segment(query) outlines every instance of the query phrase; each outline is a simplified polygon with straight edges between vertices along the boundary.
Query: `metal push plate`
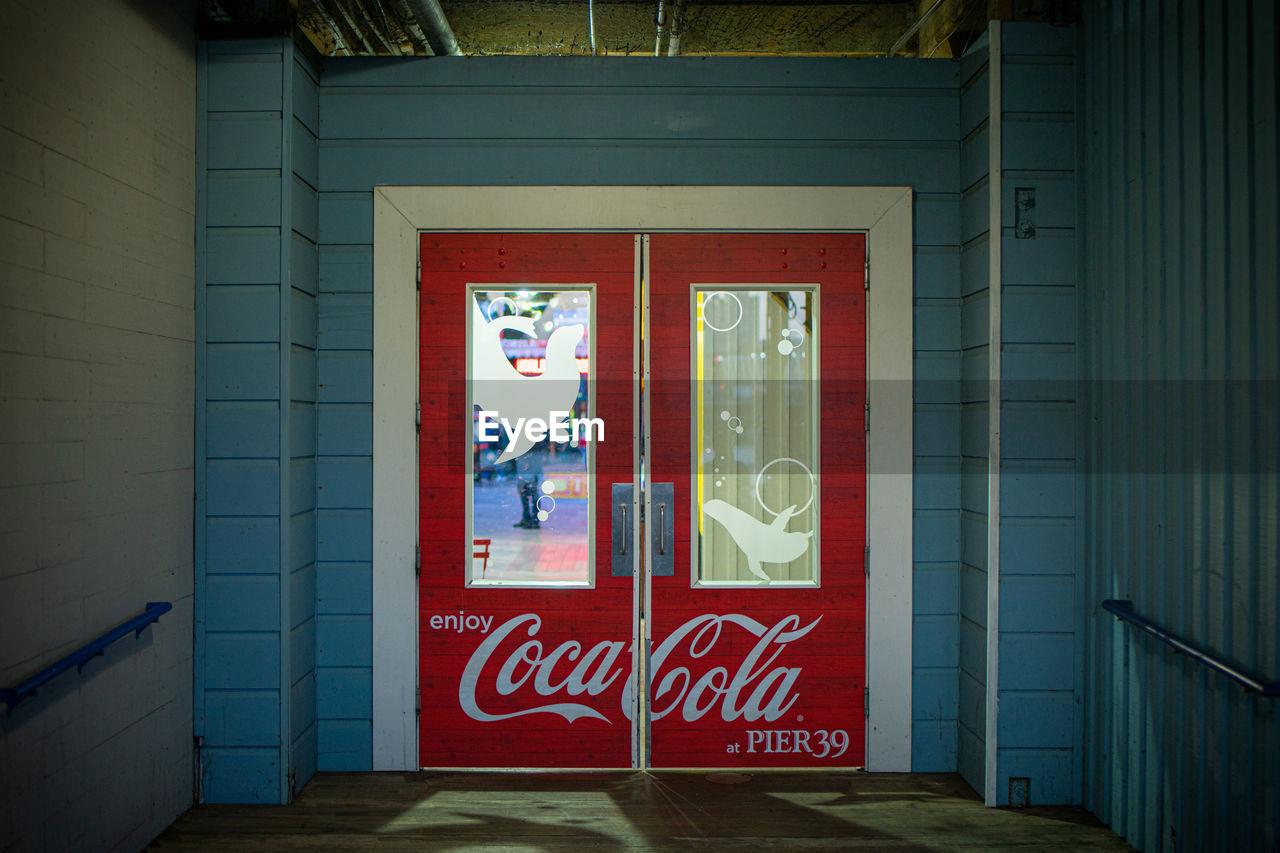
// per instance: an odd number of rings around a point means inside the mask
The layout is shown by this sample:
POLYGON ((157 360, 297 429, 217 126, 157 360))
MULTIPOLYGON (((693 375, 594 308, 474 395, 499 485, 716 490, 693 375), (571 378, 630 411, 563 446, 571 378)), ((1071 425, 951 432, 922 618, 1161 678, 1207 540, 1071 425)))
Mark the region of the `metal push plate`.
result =
POLYGON ((675 559, 674 524, 675 517, 674 484, 669 483, 650 483, 649 494, 647 526, 649 531, 648 541, 653 576, 673 576, 675 559))
POLYGON ((612 483, 611 501, 611 565, 612 577, 630 577, 634 575, 635 551, 632 539, 635 520, 633 483, 612 483))

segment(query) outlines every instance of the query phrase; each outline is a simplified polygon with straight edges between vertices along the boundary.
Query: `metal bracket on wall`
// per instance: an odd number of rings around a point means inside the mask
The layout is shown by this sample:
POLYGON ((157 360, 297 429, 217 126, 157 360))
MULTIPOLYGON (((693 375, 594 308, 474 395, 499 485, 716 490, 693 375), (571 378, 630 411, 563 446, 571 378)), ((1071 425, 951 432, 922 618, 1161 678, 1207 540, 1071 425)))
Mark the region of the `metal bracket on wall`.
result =
POLYGON ((1015 222, 1014 235, 1015 239, 1034 239, 1036 235, 1036 189, 1027 187, 1015 188, 1015 222))

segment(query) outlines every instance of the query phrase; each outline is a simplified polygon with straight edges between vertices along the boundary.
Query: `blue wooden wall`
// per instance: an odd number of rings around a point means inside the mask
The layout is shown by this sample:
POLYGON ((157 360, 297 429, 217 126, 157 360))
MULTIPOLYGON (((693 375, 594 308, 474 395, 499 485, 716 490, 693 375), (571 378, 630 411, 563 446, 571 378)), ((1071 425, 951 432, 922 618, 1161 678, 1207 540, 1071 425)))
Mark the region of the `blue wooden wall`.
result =
MULTIPOLYGON (((286 40, 208 45, 206 79, 202 302, 207 330, 201 344, 205 481, 199 486, 197 568, 206 610, 199 627, 198 732, 205 738, 206 798, 287 798, 289 764, 299 785, 313 763, 321 770, 371 767, 372 566, 372 188, 378 184, 536 184, 907 185, 915 189, 915 426, 913 764, 916 770, 952 771, 977 755, 976 788, 982 784, 985 672, 986 384, 986 226, 972 213, 985 203, 987 110, 982 46, 969 60, 693 59, 619 61, 589 58, 357 59, 328 60, 317 80, 286 40), (226 721, 215 738, 210 709, 226 721)), ((1055 321, 1067 281, 1021 277, 1004 282, 1032 324, 1055 321)), ((1057 589, 1040 589, 1045 548, 1033 537, 1006 557, 1035 589, 1023 603, 1056 602, 1057 589)), ((1001 731, 1013 750, 1032 748, 1039 721, 1011 714, 1001 731)), ((1057 187, 1061 163, 1033 159, 1013 165, 1038 186, 1057 187)), ((1056 37, 1041 41, 1023 39, 1056 72, 1072 68, 1056 37)), ((1028 347, 1032 363, 1066 343, 1019 331, 1006 345, 1028 347)), ((1006 521, 1053 519, 1050 507, 1029 504, 1006 521)), ((1045 83, 1037 62, 1016 85, 1028 93, 1045 83)), ((1013 146, 1010 156, 1045 144, 1034 132, 1013 146)), ((1037 781, 1035 801, 1071 794, 1037 781)), ((1039 418, 1050 401, 1016 399, 1039 418)), ((1059 121, 1028 110, 1008 122, 1059 121)), ((1055 689, 1036 683, 1011 692, 1055 689)), ((1010 751, 1010 768, 1028 758, 1010 751)), ((1053 86, 1075 86, 1050 73, 1053 86)))
MULTIPOLYGON (((291 691, 289 783, 296 792, 317 770, 317 569, 316 542, 317 520, 317 403, 319 387, 317 372, 318 324, 318 135, 319 127, 318 77, 311 63, 290 45, 284 51, 286 97, 283 122, 288 138, 285 206, 290 212, 287 249, 282 249, 282 264, 287 264, 289 288, 281 287, 289 302, 287 333, 290 383, 288 393, 289 424, 282 436, 290 458, 288 565, 290 596, 289 682, 291 691)), ((282 323, 282 340, 287 327, 282 323)))
POLYGON ((990 793, 993 804, 1009 803, 1011 778, 1027 779, 1030 804, 1079 800, 1081 647, 1078 612, 1078 482, 1076 478, 1076 207, 1075 159, 1077 82, 1074 29, 1007 23, 997 26, 963 58, 961 100, 962 265, 960 430, 962 560, 959 586, 958 771, 977 790, 990 793), (1034 231, 1017 231, 1015 193, 1019 189, 1035 193, 1034 231), (993 333, 998 335, 998 357, 993 368, 993 333), (999 549, 995 560, 989 552, 993 540, 999 549), (993 421, 992 400, 1000 406, 993 421))
POLYGON ((1089 630, 1085 786, 1086 805, 1141 849, 1274 850, 1280 842, 1280 703, 1251 695, 1186 658, 1133 634, 1097 608, 1103 598, 1131 599, 1137 611, 1267 681, 1280 679, 1280 560, 1277 553, 1280 464, 1280 350, 1278 173, 1276 7, 1271 0, 1185 3, 1096 2, 1089 6, 1084 35, 1086 142, 1084 154, 1086 240, 1083 339, 1087 349, 1087 585, 1083 609, 1089 630))
POLYGON ((363 767, 368 763, 369 562, 371 439, 370 352, 372 185, 537 184, 910 185, 916 190, 916 374, 934 388, 933 396, 919 400, 915 427, 919 484, 915 530, 917 619, 913 762, 922 770, 949 770, 955 766, 956 577, 959 560, 958 437, 959 318, 958 67, 952 62, 682 59, 670 62, 494 58, 482 62, 345 60, 327 62, 321 88, 321 374, 331 365, 336 386, 321 388, 319 464, 343 495, 321 498, 320 583, 336 592, 332 617, 322 596, 320 673, 328 667, 327 630, 340 640, 344 701, 334 696, 332 721, 326 720, 322 689, 321 767, 363 767))
POLYGON ((317 240, 316 167, 317 96, 315 72, 286 40, 202 44, 198 88, 201 155, 197 180, 197 261, 196 662, 195 733, 199 743, 201 791, 206 802, 285 802, 316 770, 315 685, 315 452, 317 240))
POLYGON ((960 466, 961 558, 958 585, 957 735, 956 769, 976 791, 983 791, 985 778, 987 635, 987 553, 990 380, 989 373, 990 216, 987 189, 990 171, 989 36, 985 36, 962 58, 961 123, 962 249, 961 305, 960 466))
POLYGON ((1079 802, 1079 702, 1083 664, 1078 579, 1077 382, 1076 104, 1078 96, 1074 29, 1005 23, 1001 25, 1000 148, 1000 193, 1000 335, 998 672, 995 789, 998 804, 1010 802, 1010 778, 1028 779, 1030 804, 1079 802), (1034 192, 1034 231, 1018 231, 1015 190, 1034 192))

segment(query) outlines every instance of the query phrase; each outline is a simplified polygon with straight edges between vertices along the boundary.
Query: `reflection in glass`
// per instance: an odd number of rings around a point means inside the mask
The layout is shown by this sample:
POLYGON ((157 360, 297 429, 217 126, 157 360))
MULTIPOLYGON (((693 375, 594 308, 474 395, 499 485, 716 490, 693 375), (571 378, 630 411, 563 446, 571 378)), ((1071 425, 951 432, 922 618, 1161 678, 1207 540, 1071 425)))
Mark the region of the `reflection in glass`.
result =
POLYGON ((470 583, 535 586, 589 583, 591 579, 590 538, 590 444, 573 424, 591 418, 589 385, 592 315, 590 290, 486 290, 473 287, 470 292, 471 344, 468 370, 473 417, 472 477, 468 510, 472 548, 470 583), (544 425, 542 431, 530 425, 535 419, 544 425))
POLYGON ((696 517, 695 564, 699 583, 746 584, 811 584, 817 581, 818 506, 817 465, 817 342, 814 336, 817 292, 809 289, 765 290, 718 288, 695 289, 696 323, 694 331, 694 452, 696 517))

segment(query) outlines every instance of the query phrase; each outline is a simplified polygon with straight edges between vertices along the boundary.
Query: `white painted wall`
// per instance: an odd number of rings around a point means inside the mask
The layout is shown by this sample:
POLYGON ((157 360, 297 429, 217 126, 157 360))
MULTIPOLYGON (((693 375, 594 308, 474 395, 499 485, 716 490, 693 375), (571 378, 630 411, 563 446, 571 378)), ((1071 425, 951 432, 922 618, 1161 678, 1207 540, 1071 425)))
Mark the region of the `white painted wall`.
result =
POLYGON ((172 601, 175 609, 136 640, 128 636, 78 674, 69 671, 7 715, 0 708, 0 848, 23 850, 139 849, 192 801, 192 540, 194 336, 195 45, 191 3, 131 0, 5 0, 0 6, 0 212, 0 686, 11 686, 106 629, 141 611, 148 600, 172 601))

